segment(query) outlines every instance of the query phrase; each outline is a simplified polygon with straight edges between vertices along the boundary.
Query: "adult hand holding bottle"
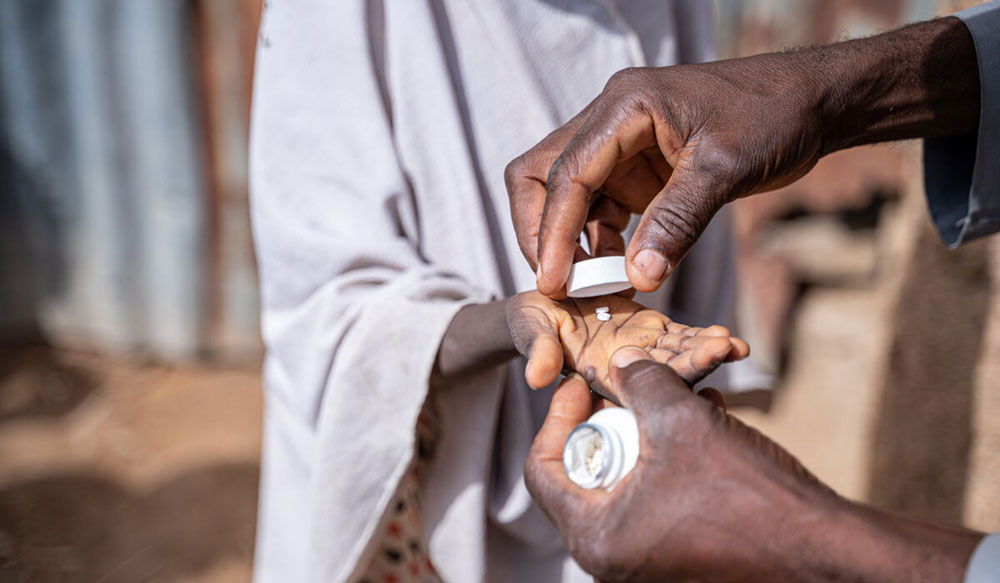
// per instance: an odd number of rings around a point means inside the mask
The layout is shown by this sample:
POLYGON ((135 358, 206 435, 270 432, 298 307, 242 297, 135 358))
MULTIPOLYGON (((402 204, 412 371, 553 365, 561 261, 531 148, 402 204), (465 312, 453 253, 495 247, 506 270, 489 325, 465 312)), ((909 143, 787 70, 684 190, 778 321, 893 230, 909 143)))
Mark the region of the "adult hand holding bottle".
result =
POLYGON ((897 581, 959 581, 981 533, 921 524, 845 500, 817 480, 789 452, 725 412, 710 399, 700 398, 667 366, 654 362, 644 350, 628 346, 615 352, 610 369, 614 395, 636 415, 640 433, 639 463, 612 491, 579 488, 567 477, 563 462, 563 446, 571 430, 591 415, 594 402, 585 382, 577 376, 568 377, 554 395, 548 416, 526 462, 525 477, 530 493, 560 531, 576 561, 601 581, 821 581, 832 580, 897 581))

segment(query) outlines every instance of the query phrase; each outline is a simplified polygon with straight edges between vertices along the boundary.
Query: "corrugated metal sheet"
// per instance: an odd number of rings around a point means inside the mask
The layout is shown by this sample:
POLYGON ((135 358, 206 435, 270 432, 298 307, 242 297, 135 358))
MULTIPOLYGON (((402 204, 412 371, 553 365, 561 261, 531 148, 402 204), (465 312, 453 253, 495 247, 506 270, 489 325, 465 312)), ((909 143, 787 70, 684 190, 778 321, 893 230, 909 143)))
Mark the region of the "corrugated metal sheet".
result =
MULTIPOLYGON (((180 0, 14 0, 0 3, 0 115, 3 204, 2 210, 0 321, 9 337, 36 321, 50 341, 112 351, 141 351, 168 359, 195 357, 209 348, 210 292, 212 245, 210 214, 214 192, 210 185, 199 86, 199 62, 194 41, 195 4, 180 0)), ((239 285, 253 323, 257 314, 251 261, 249 282, 245 268, 239 285)), ((243 257, 250 257, 250 241, 246 236, 243 257)), ((228 147, 245 151, 244 141, 228 147)), ((245 168, 237 164, 234 171, 245 175, 245 168)))
MULTIPOLYGON (((248 220, 246 150, 252 50, 261 0, 0 0, 0 340, 23 338, 38 328, 51 343, 118 352, 138 351, 168 359, 208 356, 243 357, 259 355, 257 288, 248 220)), ((867 33, 927 17, 944 2, 928 0, 715 0, 721 56, 731 56, 867 33)))

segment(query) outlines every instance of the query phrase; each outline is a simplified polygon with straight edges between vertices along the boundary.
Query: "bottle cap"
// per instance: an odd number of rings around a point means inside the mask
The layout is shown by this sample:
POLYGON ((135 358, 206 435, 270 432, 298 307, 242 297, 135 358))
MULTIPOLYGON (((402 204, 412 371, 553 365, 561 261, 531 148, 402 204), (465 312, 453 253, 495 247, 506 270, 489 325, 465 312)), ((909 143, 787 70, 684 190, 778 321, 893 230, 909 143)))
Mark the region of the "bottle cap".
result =
POLYGON ((624 256, 606 256, 584 260, 573 264, 567 284, 567 292, 569 297, 582 298, 611 294, 626 290, 632 287, 626 273, 624 256))

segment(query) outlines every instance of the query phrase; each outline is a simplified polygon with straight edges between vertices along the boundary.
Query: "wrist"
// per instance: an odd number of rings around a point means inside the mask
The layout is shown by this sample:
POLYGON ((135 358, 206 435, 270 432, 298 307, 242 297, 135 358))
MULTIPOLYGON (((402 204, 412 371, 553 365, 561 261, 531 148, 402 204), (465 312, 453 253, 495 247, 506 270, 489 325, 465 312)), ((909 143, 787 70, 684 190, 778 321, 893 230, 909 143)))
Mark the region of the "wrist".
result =
POLYGON ((434 375, 440 378, 448 378, 462 375, 499 365, 518 355, 512 339, 506 316, 506 299, 482 304, 468 304, 459 309, 451 321, 439 346, 434 375))
POLYGON ((960 134, 974 130, 978 122, 980 104, 978 67, 974 43, 966 26, 958 18, 945 18, 913 25, 873 37, 844 42, 793 53, 813 78, 811 100, 821 119, 822 154, 859 145, 886 141, 960 134))
POLYGON ((804 571, 817 578, 827 577, 834 580, 893 581, 908 580, 961 581, 968 561, 982 535, 969 530, 931 525, 889 514, 867 506, 839 498, 826 512, 828 519, 814 525, 811 539, 817 543, 808 555, 809 563, 804 571))

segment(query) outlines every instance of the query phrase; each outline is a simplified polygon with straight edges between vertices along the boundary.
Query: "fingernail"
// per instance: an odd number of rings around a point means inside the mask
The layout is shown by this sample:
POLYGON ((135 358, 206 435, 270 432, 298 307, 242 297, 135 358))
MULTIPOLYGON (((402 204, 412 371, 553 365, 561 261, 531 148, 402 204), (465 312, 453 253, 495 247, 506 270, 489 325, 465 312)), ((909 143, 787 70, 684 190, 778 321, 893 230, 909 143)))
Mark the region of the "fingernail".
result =
POLYGON ((651 356, 645 351, 637 347, 623 347, 615 352, 611 359, 612 364, 618 368, 624 368, 633 363, 642 360, 650 360, 651 356))
POLYGON ((662 280, 668 267, 668 262, 665 257, 651 248, 647 248, 640 251, 633 260, 636 265, 643 273, 647 278, 657 281, 662 280))

